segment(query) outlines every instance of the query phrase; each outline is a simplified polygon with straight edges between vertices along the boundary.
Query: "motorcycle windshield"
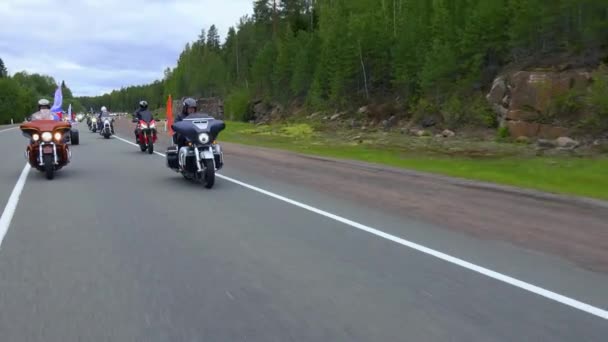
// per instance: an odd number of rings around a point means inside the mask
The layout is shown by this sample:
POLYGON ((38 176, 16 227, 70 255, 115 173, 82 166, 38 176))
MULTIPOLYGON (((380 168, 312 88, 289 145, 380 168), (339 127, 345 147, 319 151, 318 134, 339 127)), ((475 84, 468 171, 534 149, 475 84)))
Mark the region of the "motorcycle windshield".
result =
POLYGON ((31 121, 44 120, 56 120, 56 119, 55 115, 48 109, 44 109, 34 113, 30 116, 31 121))
POLYGON ((225 124, 222 120, 217 120, 212 117, 204 115, 199 118, 190 115, 185 120, 178 122, 173 125, 173 130, 178 133, 193 141, 197 141, 199 133, 208 133, 214 140, 220 132, 225 128, 225 124))

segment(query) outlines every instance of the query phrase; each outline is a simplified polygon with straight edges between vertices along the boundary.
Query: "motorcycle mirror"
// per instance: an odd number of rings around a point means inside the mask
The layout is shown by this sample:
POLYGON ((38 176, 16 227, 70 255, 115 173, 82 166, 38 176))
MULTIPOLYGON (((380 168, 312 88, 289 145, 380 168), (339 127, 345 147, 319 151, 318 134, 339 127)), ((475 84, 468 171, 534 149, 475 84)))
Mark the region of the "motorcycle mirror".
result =
POLYGON ((138 121, 135 117, 133 120, 132 118, 132 123, 137 123, 138 121))

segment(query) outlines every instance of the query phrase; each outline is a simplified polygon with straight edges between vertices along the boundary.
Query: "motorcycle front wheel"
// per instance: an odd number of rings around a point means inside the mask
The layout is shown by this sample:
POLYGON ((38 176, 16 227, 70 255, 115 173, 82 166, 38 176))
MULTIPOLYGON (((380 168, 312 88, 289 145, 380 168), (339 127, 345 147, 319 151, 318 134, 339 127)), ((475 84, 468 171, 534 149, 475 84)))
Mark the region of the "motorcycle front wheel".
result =
POLYGON ((204 178, 203 180, 205 188, 210 189, 214 186, 215 178, 215 172, 214 165, 212 160, 204 160, 205 168, 204 174, 204 178))
POLYGON ((51 181, 54 177, 54 156, 52 155, 44 155, 43 158, 44 165, 46 178, 51 181))

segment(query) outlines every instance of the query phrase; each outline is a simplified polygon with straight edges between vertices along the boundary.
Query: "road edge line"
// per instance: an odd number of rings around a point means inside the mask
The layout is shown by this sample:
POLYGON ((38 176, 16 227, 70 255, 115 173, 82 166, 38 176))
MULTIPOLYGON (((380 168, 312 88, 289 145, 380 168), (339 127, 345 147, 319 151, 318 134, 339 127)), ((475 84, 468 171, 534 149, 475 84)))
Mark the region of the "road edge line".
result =
MULTIPOLYGON (((527 291, 601 318, 608 320, 608 311, 577 300, 540 287, 461 259, 416 243, 379 230, 311 206, 288 198, 229 177, 220 174, 216 174, 217 177, 295 206, 363 231, 410 248, 453 264, 527 291)), ((138 146, 138 145, 122 138, 115 136, 118 139, 131 145, 138 146)), ((154 153, 163 157, 167 155, 155 151, 154 153)))
POLYGON ((0 248, 8 230, 13 217, 17 207, 21 193, 25 184, 30 171, 31 167, 27 162, 22 171, 18 180, 13 189, 5 207, 0 218, 0 248))

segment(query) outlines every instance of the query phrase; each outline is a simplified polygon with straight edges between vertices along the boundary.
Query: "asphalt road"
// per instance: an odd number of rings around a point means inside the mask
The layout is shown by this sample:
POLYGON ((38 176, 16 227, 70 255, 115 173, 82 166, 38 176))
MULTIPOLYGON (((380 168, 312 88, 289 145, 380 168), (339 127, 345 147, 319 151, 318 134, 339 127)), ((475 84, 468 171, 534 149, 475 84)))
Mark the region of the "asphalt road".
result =
MULTIPOLYGON (((97 134, 82 132, 81 145, 73 147, 74 161, 50 182, 35 170, 30 171, 0 251, 0 341, 586 341, 605 341, 608 334, 608 320, 599 316, 605 312, 608 281, 603 274, 580 280, 580 291, 592 293, 585 302, 600 309, 595 315, 405 246, 220 178, 212 191, 189 183, 165 167, 163 157, 139 153, 137 148, 117 139, 104 140, 97 134)), ((0 202, 3 209, 25 164, 23 153, 26 142, 18 130, 0 132, 3 160, 0 164, 0 202)), ((265 175, 250 174, 247 169, 230 170, 230 156, 226 156, 226 175, 257 186, 268 185, 265 175)), ((392 223, 371 209, 359 208, 357 215, 379 228, 392 223)), ((302 201, 314 198, 309 189, 288 188, 289 197, 302 201)), ((526 258, 502 251, 504 257, 526 269, 526 258)), ((316 206, 329 211, 333 205, 319 201, 316 206)), ((568 274, 573 266, 564 264, 561 271, 568 274)), ((403 221, 403 226, 419 224, 403 221)), ((561 295, 577 297, 575 292, 561 295)))

